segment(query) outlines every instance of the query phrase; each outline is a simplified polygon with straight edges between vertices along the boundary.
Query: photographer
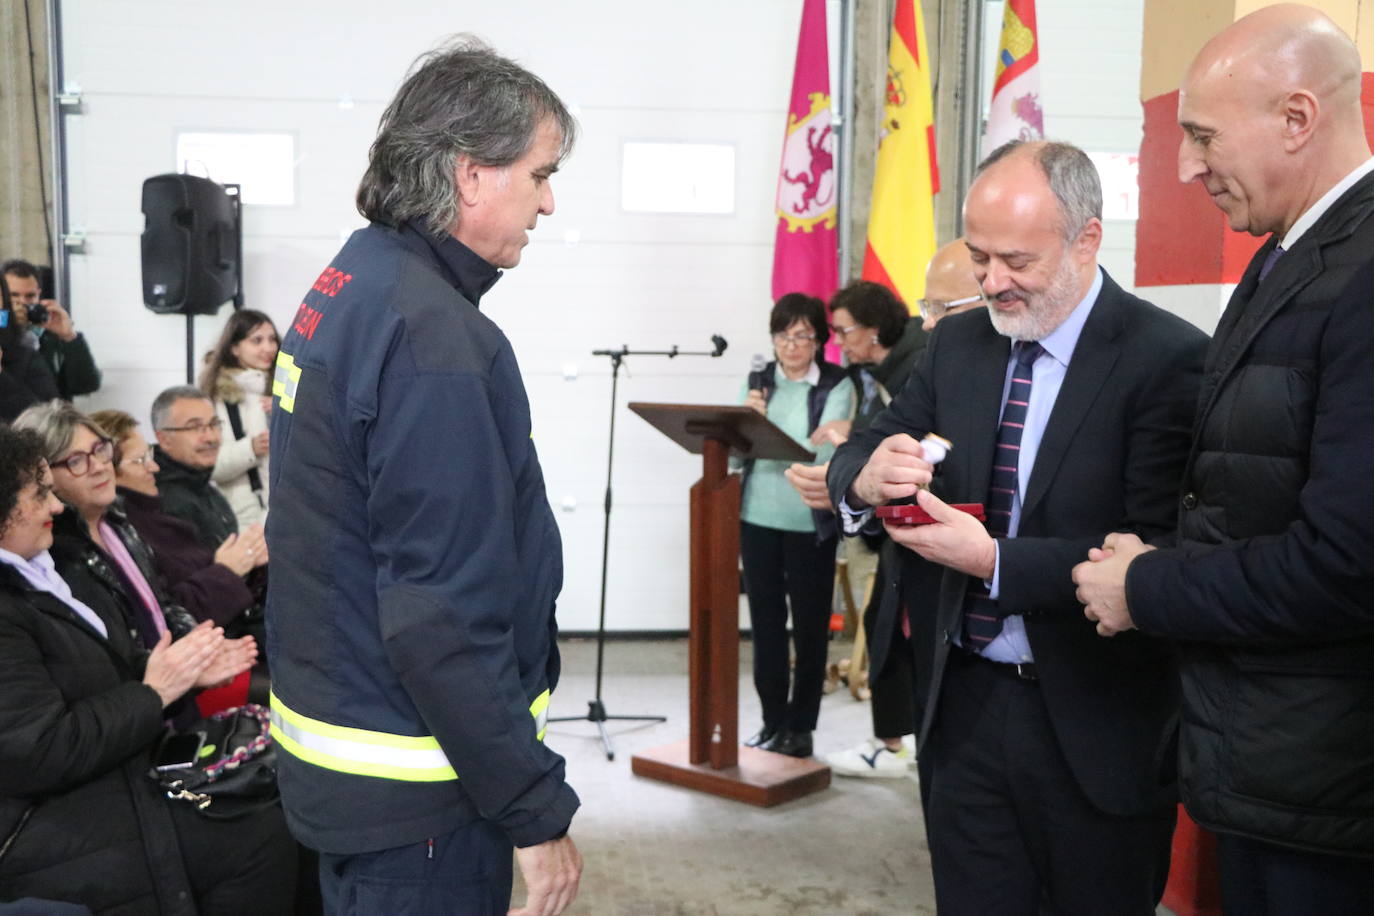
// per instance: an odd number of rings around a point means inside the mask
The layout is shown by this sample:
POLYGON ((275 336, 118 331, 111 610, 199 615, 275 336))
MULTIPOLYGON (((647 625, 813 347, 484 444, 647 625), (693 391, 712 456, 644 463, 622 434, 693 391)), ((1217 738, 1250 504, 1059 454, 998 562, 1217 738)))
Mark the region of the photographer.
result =
POLYGON ((14 320, 20 330, 29 332, 27 343, 38 352, 56 380, 58 393, 66 400, 98 390, 101 383, 101 374, 83 335, 75 329, 70 316, 54 299, 41 299, 41 287, 38 270, 32 263, 19 259, 10 259, 0 266, 12 304, 14 320))
POLYGON ((57 385, 50 370, 34 350, 25 345, 26 332, 20 327, 10 307, 10 300, 5 284, 0 284, 0 422, 9 422, 30 405, 58 397, 57 385))

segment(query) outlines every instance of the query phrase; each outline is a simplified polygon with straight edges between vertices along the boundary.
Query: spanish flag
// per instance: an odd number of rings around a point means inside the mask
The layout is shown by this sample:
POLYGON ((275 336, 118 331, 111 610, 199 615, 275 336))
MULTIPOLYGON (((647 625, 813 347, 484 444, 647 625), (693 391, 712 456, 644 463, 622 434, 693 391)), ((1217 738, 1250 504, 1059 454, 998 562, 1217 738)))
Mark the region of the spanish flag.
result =
POLYGON ((890 42, 885 105, 875 174, 862 278, 884 284, 895 292, 914 314, 924 291, 925 269, 936 248, 933 197, 939 190, 939 183, 925 30, 919 0, 898 0, 890 42))

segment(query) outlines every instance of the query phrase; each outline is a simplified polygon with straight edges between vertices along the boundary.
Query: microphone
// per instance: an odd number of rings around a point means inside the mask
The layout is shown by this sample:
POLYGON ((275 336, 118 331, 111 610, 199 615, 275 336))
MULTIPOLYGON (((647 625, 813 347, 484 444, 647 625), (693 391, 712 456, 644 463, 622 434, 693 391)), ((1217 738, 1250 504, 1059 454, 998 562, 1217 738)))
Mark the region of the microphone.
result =
POLYGON ((748 377, 748 386, 750 390, 761 390, 767 394, 767 379, 764 371, 767 362, 763 354, 755 354, 751 361, 751 370, 748 377))
POLYGON ((710 355, 713 357, 719 357, 724 353, 728 345, 726 339, 717 334, 712 336, 711 339, 715 349, 710 355))

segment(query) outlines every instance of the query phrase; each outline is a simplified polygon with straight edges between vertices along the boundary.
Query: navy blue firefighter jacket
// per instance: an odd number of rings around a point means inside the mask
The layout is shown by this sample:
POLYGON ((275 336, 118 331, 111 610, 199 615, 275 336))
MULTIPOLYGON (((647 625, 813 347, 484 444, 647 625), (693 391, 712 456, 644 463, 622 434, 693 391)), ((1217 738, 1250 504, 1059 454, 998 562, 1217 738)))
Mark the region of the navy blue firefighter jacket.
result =
POLYGON ((561 545, 532 438, 528 402, 512 348, 501 330, 476 307, 500 273, 457 240, 375 223, 354 233, 306 295, 277 357, 271 425, 271 508, 267 529, 272 571, 267 606, 267 645, 273 684, 274 733, 281 748, 279 777, 287 818, 295 836, 314 849, 344 855, 416 843, 482 817, 498 825, 517 847, 541 843, 565 833, 579 801, 565 781, 564 759, 542 744, 542 714, 559 673, 554 608, 562 577, 561 545))

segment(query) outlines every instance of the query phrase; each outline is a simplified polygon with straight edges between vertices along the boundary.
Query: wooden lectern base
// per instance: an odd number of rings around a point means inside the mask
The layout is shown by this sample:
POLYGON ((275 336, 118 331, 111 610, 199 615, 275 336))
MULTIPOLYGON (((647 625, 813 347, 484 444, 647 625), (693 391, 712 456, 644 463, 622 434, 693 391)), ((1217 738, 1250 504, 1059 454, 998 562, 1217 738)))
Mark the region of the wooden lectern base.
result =
POLYGON ((632 771, 637 775, 657 779, 685 787, 762 807, 769 807, 825 789, 830 785, 831 771, 827 766, 808 759, 800 759, 750 747, 739 747, 737 766, 714 769, 708 763, 692 764, 689 759, 689 740, 684 740, 637 754, 632 757, 632 771))

